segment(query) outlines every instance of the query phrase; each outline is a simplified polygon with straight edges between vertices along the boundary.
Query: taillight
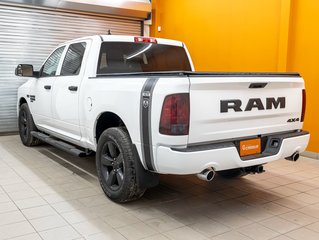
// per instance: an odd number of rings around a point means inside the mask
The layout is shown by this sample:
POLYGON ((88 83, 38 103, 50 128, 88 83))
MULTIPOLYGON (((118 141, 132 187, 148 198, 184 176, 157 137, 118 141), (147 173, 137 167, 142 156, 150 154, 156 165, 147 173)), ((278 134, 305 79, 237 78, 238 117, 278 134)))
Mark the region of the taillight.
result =
POLYGON ((189 94, 187 93, 182 93, 180 94, 175 94, 166 96, 163 104, 160 121, 159 132, 165 135, 188 135, 189 131, 189 117, 190 113, 189 94))
POLYGON ((306 91, 304 88, 302 91, 302 107, 301 118, 301 122, 304 122, 306 107, 306 91))
POLYGON ((157 40, 154 38, 139 37, 134 37, 134 41, 137 42, 153 43, 157 43, 157 40))

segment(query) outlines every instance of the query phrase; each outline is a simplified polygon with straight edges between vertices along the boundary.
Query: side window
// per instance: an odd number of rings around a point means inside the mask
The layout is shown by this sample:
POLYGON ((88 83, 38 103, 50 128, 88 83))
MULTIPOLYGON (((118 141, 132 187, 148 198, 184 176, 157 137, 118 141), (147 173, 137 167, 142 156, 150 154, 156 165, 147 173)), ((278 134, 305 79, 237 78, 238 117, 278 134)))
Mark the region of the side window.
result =
POLYGON ((42 68, 41 75, 41 77, 46 77, 55 76, 61 56, 65 47, 64 46, 55 50, 50 56, 45 63, 42 68))
POLYGON ((71 44, 68 49, 63 63, 61 71, 61 75, 65 76, 78 75, 80 71, 83 58, 85 50, 86 44, 85 42, 81 42, 83 43, 79 43, 71 44))

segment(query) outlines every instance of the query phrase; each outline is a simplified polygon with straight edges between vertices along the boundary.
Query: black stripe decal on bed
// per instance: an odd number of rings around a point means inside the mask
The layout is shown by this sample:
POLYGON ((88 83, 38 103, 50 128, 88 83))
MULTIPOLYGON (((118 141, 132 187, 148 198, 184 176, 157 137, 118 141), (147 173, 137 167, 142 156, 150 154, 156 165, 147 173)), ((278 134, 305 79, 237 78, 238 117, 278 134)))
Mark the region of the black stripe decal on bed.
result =
POLYGON ((155 171, 153 154, 152 143, 151 117, 152 96, 154 88, 158 80, 158 78, 148 78, 144 84, 144 85, 141 92, 140 109, 140 121, 141 141, 142 153, 144 161, 149 171, 155 171))

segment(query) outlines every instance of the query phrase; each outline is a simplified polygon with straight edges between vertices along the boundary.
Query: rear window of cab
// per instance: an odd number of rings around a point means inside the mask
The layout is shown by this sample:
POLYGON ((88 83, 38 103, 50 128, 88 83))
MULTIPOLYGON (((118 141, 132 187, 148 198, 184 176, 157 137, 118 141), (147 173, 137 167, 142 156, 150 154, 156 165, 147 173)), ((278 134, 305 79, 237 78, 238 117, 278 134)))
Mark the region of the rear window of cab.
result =
POLYGON ((178 46, 141 42, 102 42, 98 61, 97 74, 120 73, 145 72, 175 71, 191 71, 191 66, 188 57, 184 48, 178 46))

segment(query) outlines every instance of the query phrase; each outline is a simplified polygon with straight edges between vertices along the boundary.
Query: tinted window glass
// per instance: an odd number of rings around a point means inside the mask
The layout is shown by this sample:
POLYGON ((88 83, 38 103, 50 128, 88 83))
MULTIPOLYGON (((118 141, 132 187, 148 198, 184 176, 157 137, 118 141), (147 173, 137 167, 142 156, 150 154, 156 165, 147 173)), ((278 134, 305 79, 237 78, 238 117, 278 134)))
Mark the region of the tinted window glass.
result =
POLYGON ((62 67, 61 71, 61 75, 67 76, 74 75, 78 75, 80 71, 83 57, 84 55, 86 44, 84 41, 83 43, 79 43, 71 44, 66 54, 62 67))
POLYGON ((186 53, 183 47, 174 46, 158 44, 125 42, 102 42, 98 63, 97 74, 112 73, 146 72, 165 71, 191 71, 191 67, 186 53))
POLYGON ((41 77, 55 76, 61 56, 65 47, 64 46, 57 49, 52 53, 43 66, 41 74, 41 77))

